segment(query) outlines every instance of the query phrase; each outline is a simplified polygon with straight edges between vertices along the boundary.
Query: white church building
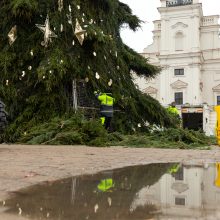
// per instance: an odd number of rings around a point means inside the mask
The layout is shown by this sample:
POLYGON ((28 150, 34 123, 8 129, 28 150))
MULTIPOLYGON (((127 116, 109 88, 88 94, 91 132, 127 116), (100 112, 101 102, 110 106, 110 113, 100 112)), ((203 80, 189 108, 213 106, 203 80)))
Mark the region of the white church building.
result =
POLYGON ((203 116, 203 129, 207 132, 213 132, 216 116, 212 106, 220 105, 220 45, 219 30, 220 26, 218 22, 219 20, 219 15, 203 16, 202 4, 197 0, 161 0, 161 6, 158 10, 162 19, 154 21, 153 39, 153 43, 143 50, 142 55, 148 59, 150 63, 161 67, 162 71, 157 77, 148 81, 139 80, 138 85, 141 90, 157 99, 162 105, 166 106, 174 101, 181 112, 184 105, 197 106, 202 106, 203 116), (206 110, 203 108, 206 104, 206 110))

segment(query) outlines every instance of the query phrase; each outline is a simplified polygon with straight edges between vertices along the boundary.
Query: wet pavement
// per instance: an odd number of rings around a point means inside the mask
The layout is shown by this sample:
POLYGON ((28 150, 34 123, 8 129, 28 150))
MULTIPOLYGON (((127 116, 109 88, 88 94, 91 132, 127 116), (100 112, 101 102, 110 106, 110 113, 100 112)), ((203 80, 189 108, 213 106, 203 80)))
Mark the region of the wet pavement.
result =
MULTIPOLYGON (((8 196, 15 196, 19 189, 35 185, 39 183, 49 185, 57 183, 57 180, 87 174, 94 174, 100 171, 109 170, 129 166, 150 164, 155 163, 180 162, 189 166, 204 166, 204 164, 216 162, 220 161, 220 150, 218 147, 211 150, 202 151, 198 150, 145 149, 125 148, 121 147, 105 148, 99 148, 80 146, 38 146, 16 145, 0 145, 0 200, 2 204, 7 200, 8 196)), ((8 220, 23 219, 22 215, 18 215, 15 219, 10 213, 6 217, 4 212, 5 206, 1 206, 0 211, 0 219, 8 220)), ((183 202, 183 198, 179 198, 178 202, 183 202)), ((17 212, 24 212, 19 210, 19 206, 17 206, 17 212)))
POLYGON ((22 216, 26 219, 30 219, 44 220, 48 219, 59 220, 81 220, 85 219, 96 220, 113 220, 117 219, 124 220, 151 220, 156 219, 160 220, 193 219, 207 220, 220 219, 220 209, 219 205, 220 193, 220 163, 207 163, 205 162, 192 165, 187 163, 169 164, 164 163, 160 164, 153 164, 142 166, 136 166, 101 172, 97 174, 68 178, 48 183, 48 182, 32 186, 14 193, 2 205, 6 219, 8 214, 16 219, 22 216))

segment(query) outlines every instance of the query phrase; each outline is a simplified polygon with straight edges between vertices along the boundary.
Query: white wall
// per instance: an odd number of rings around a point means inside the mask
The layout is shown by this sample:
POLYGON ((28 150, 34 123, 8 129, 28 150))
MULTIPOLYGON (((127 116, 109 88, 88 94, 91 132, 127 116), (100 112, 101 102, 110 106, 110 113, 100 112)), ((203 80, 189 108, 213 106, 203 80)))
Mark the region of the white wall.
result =
POLYGON ((202 9, 202 5, 195 0, 193 5, 173 7, 166 8, 165 1, 161 1, 163 7, 158 8, 161 15, 161 20, 154 21, 154 43, 145 49, 143 55, 149 58, 149 62, 155 65, 159 65, 163 67, 161 74, 154 80, 141 85, 150 86, 158 90, 157 98, 163 105, 167 105, 174 100, 174 92, 178 90, 184 92, 183 103, 189 103, 193 105, 201 104, 205 102, 211 105, 216 105, 216 96, 220 94, 220 92, 213 92, 214 87, 220 84, 220 40, 218 33, 220 26, 218 23, 219 16, 203 16, 202 9), (183 51, 175 51, 175 37, 178 32, 183 33, 183 51), (185 88, 177 89, 172 89, 170 85, 177 80, 180 80, 189 85, 185 88), (185 72, 184 76, 175 77, 173 72, 175 68, 180 68, 184 68, 185 72))

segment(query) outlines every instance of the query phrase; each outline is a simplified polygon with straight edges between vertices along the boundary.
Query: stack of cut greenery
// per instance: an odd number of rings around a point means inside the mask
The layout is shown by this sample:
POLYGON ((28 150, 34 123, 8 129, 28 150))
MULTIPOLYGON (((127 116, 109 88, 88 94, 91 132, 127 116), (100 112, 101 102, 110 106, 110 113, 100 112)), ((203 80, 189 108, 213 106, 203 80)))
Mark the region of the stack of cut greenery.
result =
POLYGON ((151 148, 168 148, 191 149, 210 149, 211 145, 216 145, 216 137, 208 137, 202 132, 179 128, 165 128, 164 130, 156 131, 149 132, 129 135, 122 135, 118 133, 114 133, 108 136, 110 141, 109 145, 116 146, 134 147, 151 148))
MULTIPOLYGON (((116 146, 139 147, 175 148, 185 149, 194 148, 207 149, 208 146, 214 144, 215 140, 206 136, 202 133, 198 131, 185 130, 180 128, 156 129, 151 127, 153 126, 146 127, 145 131, 134 131, 130 135, 117 132, 107 133, 99 121, 89 120, 85 119, 82 115, 76 114, 71 116, 67 115, 62 118, 54 118, 50 121, 34 127, 31 129, 24 132, 19 138, 18 143, 37 144, 66 145, 75 145, 80 144, 94 146, 116 146)), ((10 131, 9 134, 5 133, 4 135, 9 135, 6 139, 10 139, 10 131)))

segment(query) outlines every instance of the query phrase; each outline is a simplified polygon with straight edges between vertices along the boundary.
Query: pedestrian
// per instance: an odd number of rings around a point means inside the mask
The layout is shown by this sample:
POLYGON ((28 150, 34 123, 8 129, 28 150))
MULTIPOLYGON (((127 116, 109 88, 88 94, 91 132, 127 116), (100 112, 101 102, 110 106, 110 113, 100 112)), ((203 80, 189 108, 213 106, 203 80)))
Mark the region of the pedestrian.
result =
POLYGON ((100 117, 102 125, 104 125, 105 129, 109 131, 110 131, 112 116, 113 118, 113 110, 114 98, 113 98, 111 93, 103 93, 96 91, 94 93, 96 97, 100 102, 101 106, 100 107, 100 117))

